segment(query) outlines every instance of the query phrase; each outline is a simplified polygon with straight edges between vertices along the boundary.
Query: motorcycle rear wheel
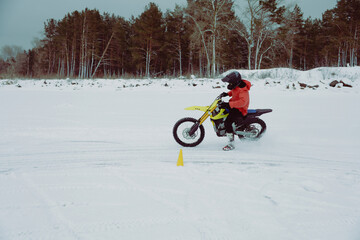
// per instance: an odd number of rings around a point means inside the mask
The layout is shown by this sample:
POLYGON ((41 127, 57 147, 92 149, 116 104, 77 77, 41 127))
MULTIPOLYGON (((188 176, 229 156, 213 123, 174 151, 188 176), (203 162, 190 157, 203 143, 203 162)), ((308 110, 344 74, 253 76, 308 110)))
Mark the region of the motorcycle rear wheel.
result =
POLYGON ((249 118, 245 120, 245 123, 237 128, 236 131, 241 131, 249 133, 251 133, 251 135, 249 136, 239 135, 237 136, 241 139, 254 140, 258 140, 262 136, 266 129, 266 125, 264 121, 258 118, 249 118))
POLYGON ((194 147, 200 144, 203 140, 205 136, 205 130, 203 126, 201 124, 192 136, 189 135, 189 132, 192 126, 197 123, 197 120, 193 118, 183 118, 176 122, 176 123, 173 128, 173 135, 176 141, 176 142, 185 147, 194 147))

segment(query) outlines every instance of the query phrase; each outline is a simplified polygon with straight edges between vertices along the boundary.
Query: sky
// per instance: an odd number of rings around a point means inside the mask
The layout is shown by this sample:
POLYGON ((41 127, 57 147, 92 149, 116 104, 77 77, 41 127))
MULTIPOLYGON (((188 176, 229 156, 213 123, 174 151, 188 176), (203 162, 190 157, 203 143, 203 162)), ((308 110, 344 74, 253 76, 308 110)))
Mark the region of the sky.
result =
MULTIPOLYGON (((132 16, 138 17, 150 2, 155 2, 164 13, 168 9, 173 10, 176 4, 181 5, 185 5, 187 0, 95 0, 0 0, 0 49, 6 45, 14 45, 19 46, 26 50, 34 47, 33 42, 35 38, 42 38, 44 23, 48 19, 52 18, 58 20, 62 19, 66 14, 78 10, 80 11, 86 8, 92 9, 97 8, 101 13, 106 12, 129 19, 132 16)), ((327 9, 335 8, 337 0, 283 0, 285 4, 298 4, 304 13, 304 17, 320 18, 327 9)), ((243 2, 246 0, 235 0, 235 2, 243 2)))

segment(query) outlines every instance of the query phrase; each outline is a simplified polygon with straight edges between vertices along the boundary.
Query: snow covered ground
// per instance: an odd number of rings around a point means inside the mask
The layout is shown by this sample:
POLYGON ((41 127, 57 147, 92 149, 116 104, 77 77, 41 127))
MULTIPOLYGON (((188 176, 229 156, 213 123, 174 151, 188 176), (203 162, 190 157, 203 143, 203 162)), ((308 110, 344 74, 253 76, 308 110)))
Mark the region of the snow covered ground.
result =
POLYGON ((253 83, 250 108, 273 108, 273 112, 262 117, 269 127, 261 141, 253 142, 237 141, 236 150, 229 152, 221 151, 227 139, 216 137, 210 122, 205 123, 206 138, 197 148, 182 148, 172 139, 172 126, 181 117, 199 117, 202 113, 183 110, 190 105, 209 105, 218 94, 226 90, 219 79, 168 80, 0 80, 0 240, 77 239, 91 240, 106 239, 184 239, 188 240, 209 239, 287 239, 360 240, 360 91, 360 68, 339 69, 317 69, 307 72, 294 72, 284 69, 253 71, 242 71, 243 75, 253 83), (328 87, 332 80, 341 80, 354 87, 328 87), (184 156, 184 167, 177 167, 176 163, 181 148, 184 156), (316 90, 310 88, 300 89, 299 82, 319 86, 316 90))

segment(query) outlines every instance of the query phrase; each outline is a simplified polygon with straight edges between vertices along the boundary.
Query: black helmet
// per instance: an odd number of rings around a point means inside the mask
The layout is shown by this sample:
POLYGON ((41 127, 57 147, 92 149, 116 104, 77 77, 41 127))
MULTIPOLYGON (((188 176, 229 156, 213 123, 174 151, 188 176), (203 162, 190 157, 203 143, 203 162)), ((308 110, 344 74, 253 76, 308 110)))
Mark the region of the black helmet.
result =
POLYGON ((222 81, 228 83, 227 89, 232 90, 239 86, 242 88, 246 86, 245 82, 243 82, 241 76, 239 72, 235 71, 234 71, 230 73, 223 78, 222 77, 222 81))

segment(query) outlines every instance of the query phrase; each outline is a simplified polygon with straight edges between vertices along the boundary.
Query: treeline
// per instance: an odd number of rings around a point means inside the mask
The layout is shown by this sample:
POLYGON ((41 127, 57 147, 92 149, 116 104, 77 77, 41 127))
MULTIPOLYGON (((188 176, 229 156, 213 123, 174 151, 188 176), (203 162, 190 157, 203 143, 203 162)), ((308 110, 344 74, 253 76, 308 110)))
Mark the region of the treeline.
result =
POLYGON ((195 75, 200 76, 214 76, 229 69, 256 69, 280 67, 287 67, 305 70, 322 66, 358 66, 360 18, 360 0, 338 0, 336 7, 324 13, 322 19, 305 19, 299 5, 291 8, 280 5, 278 0, 245 0, 247 8, 236 10, 241 14, 235 15, 235 4, 233 0, 188 0, 185 7, 177 6, 163 14, 155 3, 149 3, 141 15, 127 20, 121 17, 106 13, 100 14, 98 10, 87 9, 70 13, 60 20, 48 19, 44 25, 44 38, 40 39, 34 48, 26 51, 14 46, 6 46, 2 48, 0 58, 0 77, 55 77, 59 78, 128 77, 146 77, 195 75))

